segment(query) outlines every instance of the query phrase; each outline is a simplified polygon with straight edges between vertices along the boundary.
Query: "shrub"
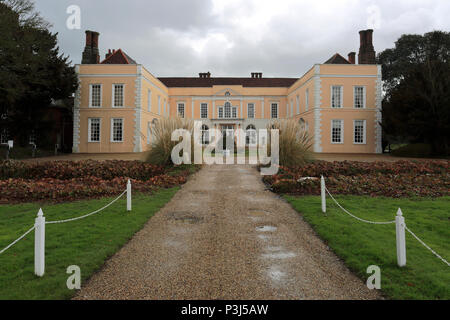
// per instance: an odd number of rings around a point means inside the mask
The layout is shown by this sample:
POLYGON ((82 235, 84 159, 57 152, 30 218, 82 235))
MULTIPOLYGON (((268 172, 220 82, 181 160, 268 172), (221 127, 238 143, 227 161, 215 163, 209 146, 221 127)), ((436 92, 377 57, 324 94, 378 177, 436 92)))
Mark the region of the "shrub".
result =
POLYGON ((186 182, 187 176, 199 167, 185 166, 180 166, 175 169, 171 167, 158 166, 138 161, 97 161, 90 160, 77 162, 67 161, 39 162, 0 161, 0 203, 25 202, 44 200, 49 200, 53 202, 70 201, 79 199, 118 195, 124 190, 128 179, 132 179, 132 187, 134 191, 143 192, 151 192, 157 188, 167 188, 177 186, 186 182))
POLYGON ((88 160, 84 161, 62 161, 40 162, 24 162, 11 160, 0 162, 0 179, 20 178, 25 179, 36 179, 49 178, 63 180, 67 180, 77 178, 83 178, 88 176, 100 178, 104 180, 110 180, 119 177, 127 177, 141 180, 145 180, 157 175, 165 173, 166 169, 162 166, 158 166, 138 161, 121 161, 117 160, 101 161, 88 160))
MULTIPOLYGON (((304 126, 300 125, 297 121, 291 119, 289 120, 281 120, 275 121, 267 126, 267 130, 275 129, 279 129, 279 155, 280 165, 287 166, 302 165, 312 158, 311 148, 312 146, 312 139, 309 135, 304 126)), ((270 133, 269 136, 269 150, 270 148, 270 133)))
POLYGON ((326 179, 327 187, 332 194, 345 194, 396 197, 426 196, 435 197, 450 195, 450 175, 449 171, 450 161, 445 160, 425 161, 407 161, 403 160, 395 162, 377 162, 371 163, 346 161, 342 162, 332 162, 319 161, 300 167, 281 167, 277 175, 263 177, 264 182, 271 187, 274 192, 301 195, 320 195, 320 179, 313 179, 303 180, 302 177, 314 177, 319 178, 322 174, 326 179))
POLYGON ((399 148, 392 151, 392 155, 400 157, 412 157, 419 158, 430 157, 432 154, 432 149, 431 145, 420 143, 422 144, 410 144, 399 148))
MULTIPOLYGON (((176 118, 169 118, 161 119, 153 125, 152 132, 152 136, 154 140, 151 150, 147 159, 149 163, 157 165, 169 165, 173 164, 171 159, 171 155, 173 148, 180 142, 176 141, 172 141, 171 138, 173 132, 178 129, 184 129, 190 132, 193 137, 193 128, 194 124, 192 120, 182 119, 178 117, 176 118)), ((191 144, 191 147, 193 143, 193 138, 191 144)))

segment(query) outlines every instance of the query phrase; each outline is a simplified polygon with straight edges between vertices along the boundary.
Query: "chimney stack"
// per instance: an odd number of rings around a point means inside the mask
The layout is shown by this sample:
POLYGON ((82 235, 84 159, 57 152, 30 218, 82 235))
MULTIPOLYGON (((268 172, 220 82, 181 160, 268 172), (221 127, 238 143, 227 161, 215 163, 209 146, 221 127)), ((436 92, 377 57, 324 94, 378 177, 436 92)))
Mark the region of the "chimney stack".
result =
POLYGON ((360 34, 360 48, 358 58, 358 63, 361 64, 376 64, 376 55, 373 44, 373 32, 372 28, 367 30, 363 30, 359 32, 360 34))
POLYGON ((356 62, 356 52, 350 52, 348 55, 348 60, 351 64, 355 64, 356 62))
POLYGON ((99 40, 99 33, 97 32, 87 30, 86 33, 86 44, 82 57, 82 64, 96 64, 100 63, 100 58, 98 46, 99 40))
POLYGON ((199 73, 199 77, 202 78, 210 78, 211 74, 212 73, 208 72, 206 73, 199 73))

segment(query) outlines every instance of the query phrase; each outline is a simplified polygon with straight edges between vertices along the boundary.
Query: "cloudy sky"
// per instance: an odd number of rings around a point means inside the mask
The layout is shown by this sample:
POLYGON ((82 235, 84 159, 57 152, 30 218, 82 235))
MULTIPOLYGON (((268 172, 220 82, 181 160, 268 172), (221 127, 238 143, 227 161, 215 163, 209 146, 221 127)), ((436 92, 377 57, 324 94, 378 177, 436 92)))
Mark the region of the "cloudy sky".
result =
POLYGON ((346 57, 348 53, 359 49, 359 30, 374 28, 374 44, 377 52, 392 47, 400 35, 407 33, 423 33, 434 30, 450 31, 450 0, 444 0, 275 0, 113 0, 36 0, 36 6, 46 20, 53 24, 53 30, 59 33, 59 41, 62 51, 71 57, 73 63, 80 63, 85 41, 84 31, 88 29, 100 32, 100 50, 102 59, 108 49, 121 48, 157 76, 197 76, 199 72, 211 71, 212 76, 248 76, 253 71, 259 71, 270 77, 299 77, 315 63, 322 63, 337 52, 346 57), (73 4, 80 8, 81 29, 69 29, 66 24, 69 17, 66 9, 73 4))

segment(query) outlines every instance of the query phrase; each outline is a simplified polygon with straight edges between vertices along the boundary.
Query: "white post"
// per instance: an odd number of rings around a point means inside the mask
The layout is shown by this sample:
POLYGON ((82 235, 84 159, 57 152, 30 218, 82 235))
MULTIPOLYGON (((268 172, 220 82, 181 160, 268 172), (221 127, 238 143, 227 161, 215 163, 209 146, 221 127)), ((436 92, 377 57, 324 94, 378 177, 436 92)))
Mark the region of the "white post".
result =
POLYGON ((322 212, 325 213, 326 213, 326 196, 325 185, 325 181, 323 176, 321 176, 321 196, 322 212))
POLYGON ((131 189, 131 184, 130 180, 128 180, 127 187, 127 211, 131 211, 132 210, 131 189))
POLYGON ((45 218, 43 215, 42 209, 40 209, 37 216, 35 220, 35 274, 41 278, 44 274, 45 270, 45 218))
POLYGON ((396 237, 397 255, 398 267, 402 267, 406 265, 406 254, 405 233, 405 223, 403 215, 402 217, 402 212, 400 208, 399 207, 395 221, 396 223, 396 237))

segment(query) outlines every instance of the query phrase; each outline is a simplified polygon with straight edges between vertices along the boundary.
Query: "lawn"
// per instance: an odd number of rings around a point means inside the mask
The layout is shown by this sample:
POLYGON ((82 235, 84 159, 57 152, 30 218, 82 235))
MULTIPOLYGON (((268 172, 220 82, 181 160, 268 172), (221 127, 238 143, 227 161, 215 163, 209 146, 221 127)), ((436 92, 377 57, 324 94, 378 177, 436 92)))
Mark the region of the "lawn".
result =
MULTIPOLYGON (((81 269, 82 282, 89 278, 93 273, 100 269, 106 259, 119 250, 137 231, 141 229, 148 219, 168 202, 179 188, 175 187, 170 189, 160 189, 152 194, 133 194, 133 209, 130 213, 126 211, 126 196, 99 213, 81 220, 60 224, 46 224, 46 271, 43 278, 39 278, 34 275, 34 232, 29 233, 27 237, 5 252, 0 255, 0 299, 70 299, 75 292, 66 288, 66 281, 69 276, 66 272, 67 267, 71 265, 78 265, 81 269)), ((32 226, 40 205, 38 203, 13 205, 0 205, 0 250, 5 247, 32 226)), ((104 198, 95 200, 82 201, 53 205, 44 205, 42 208, 47 221, 51 221, 76 217, 91 212, 104 206, 115 198, 104 198)))
MULTIPOLYGON (((378 265, 381 269, 381 290, 390 299, 450 299, 450 268, 433 255, 406 231, 407 266, 402 268, 397 267, 395 225, 377 225, 362 223, 346 214, 327 198, 327 214, 321 213, 320 197, 314 196, 283 196, 304 218, 337 255, 343 259, 347 266, 365 281, 370 276, 366 272, 368 265, 378 265)), ((393 221, 398 208, 402 209, 406 224, 415 234, 446 260, 450 261, 450 197, 399 199, 366 197, 360 196, 336 196, 337 201, 345 208, 356 216, 373 221, 393 221)))

